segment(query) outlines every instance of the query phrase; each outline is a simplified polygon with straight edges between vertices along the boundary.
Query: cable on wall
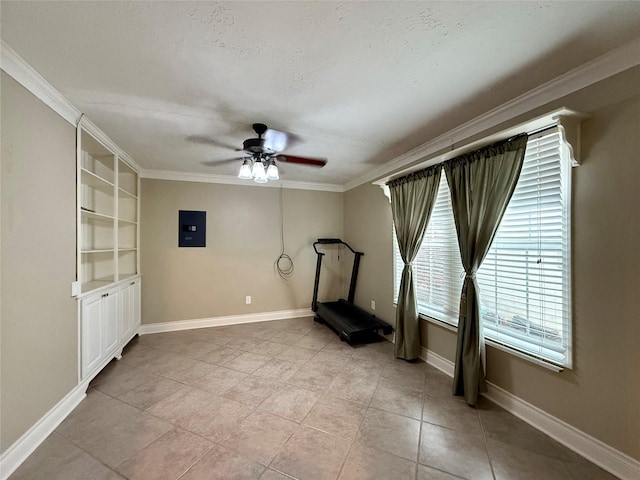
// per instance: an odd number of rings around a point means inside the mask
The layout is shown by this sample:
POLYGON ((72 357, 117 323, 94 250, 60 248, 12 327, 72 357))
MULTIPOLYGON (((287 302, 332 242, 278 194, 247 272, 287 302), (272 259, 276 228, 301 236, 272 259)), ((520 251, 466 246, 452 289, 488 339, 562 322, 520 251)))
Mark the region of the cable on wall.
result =
POLYGON ((280 254, 274 263, 274 268, 282 279, 286 281, 294 273, 294 265, 292 259, 285 253, 284 230, 283 198, 282 187, 280 187, 279 192, 280 221, 281 229, 281 252, 280 254))

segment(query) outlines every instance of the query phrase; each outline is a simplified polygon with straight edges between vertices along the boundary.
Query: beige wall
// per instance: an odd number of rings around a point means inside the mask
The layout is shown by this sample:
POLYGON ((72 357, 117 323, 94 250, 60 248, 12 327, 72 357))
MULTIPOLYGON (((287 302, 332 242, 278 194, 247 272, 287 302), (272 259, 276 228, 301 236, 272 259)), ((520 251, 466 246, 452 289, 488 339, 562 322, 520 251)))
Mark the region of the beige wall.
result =
MULTIPOLYGON (((562 105, 591 114, 591 118, 583 122, 582 137, 583 165, 573 170, 572 244, 574 369, 556 373, 492 348, 488 348, 488 378, 491 382, 636 459, 640 459, 640 326, 637 303, 640 262, 640 92, 640 68, 635 68, 528 114, 529 119, 562 105)), ((392 274, 389 204, 385 203, 378 186, 364 185, 345 193, 345 220, 345 235, 348 241, 360 242, 357 248, 377 252, 376 276, 365 276, 359 286, 359 299, 381 297, 379 311, 391 312, 392 274)), ((423 321, 424 344, 433 351, 453 361, 456 345, 454 332, 423 321)))
POLYGON ((355 249, 365 253, 361 260, 360 270, 354 303, 393 326, 395 325, 395 308, 393 304, 393 292, 392 223, 390 203, 380 187, 369 184, 345 192, 345 233, 346 241, 355 249), (375 311, 370 308, 372 299, 376 304, 375 311))
POLYGON ((1 82, 1 343, 1 436, 0 447, 3 452, 72 389, 77 384, 77 334, 76 301, 70 295, 70 286, 75 277, 75 129, 3 72, 1 82))
MULTIPOLYGON (((280 254, 280 215, 279 200, 280 190, 275 188, 143 179, 142 186, 141 228, 141 269, 143 276, 142 305, 143 323, 152 323, 304 308, 309 308, 312 297, 316 257, 311 244, 319 237, 343 236, 343 202, 341 193, 282 189, 285 251, 294 261, 294 275, 286 282, 274 272, 274 262, 280 254), (177 248, 178 210, 203 210, 207 212, 207 248, 177 248), (252 305, 245 305, 245 295, 252 295, 252 305)), ((336 252, 327 255, 323 264, 321 299, 337 298, 343 289, 340 272, 347 259, 336 252)))

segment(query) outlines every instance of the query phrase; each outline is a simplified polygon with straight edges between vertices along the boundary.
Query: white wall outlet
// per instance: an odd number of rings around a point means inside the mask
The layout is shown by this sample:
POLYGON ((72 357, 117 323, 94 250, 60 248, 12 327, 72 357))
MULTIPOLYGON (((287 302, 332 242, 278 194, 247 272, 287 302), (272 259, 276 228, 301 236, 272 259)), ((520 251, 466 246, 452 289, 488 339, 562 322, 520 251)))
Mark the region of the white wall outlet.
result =
POLYGON ((376 305, 375 301, 373 300, 371 300, 371 309, 375 311, 376 305))
POLYGON ((78 296, 80 293, 80 282, 76 281, 75 281, 71 283, 71 296, 74 297, 78 296))
POLYGON ((251 304, 252 300, 251 296, 246 296, 245 299, 245 301, 247 305, 251 304))

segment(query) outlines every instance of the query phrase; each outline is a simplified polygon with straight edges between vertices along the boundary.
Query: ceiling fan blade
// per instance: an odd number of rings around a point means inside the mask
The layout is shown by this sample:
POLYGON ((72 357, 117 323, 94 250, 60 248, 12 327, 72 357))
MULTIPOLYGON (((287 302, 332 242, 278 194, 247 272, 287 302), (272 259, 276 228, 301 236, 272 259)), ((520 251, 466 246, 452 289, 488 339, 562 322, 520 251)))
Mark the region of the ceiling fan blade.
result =
POLYGON ((299 137, 291 133, 268 128, 264 135, 264 146, 269 149, 275 152, 281 152, 299 143, 300 141, 299 137))
POLYGON ((220 160, 212 160, 200 162, 204 165, 209 166, 218 166, 233 163, 238 163, 240 166, 243 159, 244 158, 238 157, 237 158, 233 158, 220 160))
POLYGON ((196 135, 192 135, 185 138, 186 141, 193 143, 206 145, 218 147, 236 151, 240 151, 242 149, 239 149, 234 146, 216 140, 208 137, 200 136, 196 135))
POLYGON ((324 167, 328 161, 326 159, 314 158, 295 156, 287 154, 285 155, 281 154, 276 157, 278 161, 296 164, 306 165, 318 167, 324 167))

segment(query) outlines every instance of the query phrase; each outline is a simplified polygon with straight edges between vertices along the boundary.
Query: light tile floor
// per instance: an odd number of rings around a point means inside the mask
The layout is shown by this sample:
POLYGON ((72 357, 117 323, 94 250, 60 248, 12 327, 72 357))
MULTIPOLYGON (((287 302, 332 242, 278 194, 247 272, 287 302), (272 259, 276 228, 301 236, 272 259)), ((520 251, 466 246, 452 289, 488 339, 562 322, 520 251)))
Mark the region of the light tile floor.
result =
POLYGON ((126 348, 121 360, 111 362, 91 383, 87 397, 10 478, 14 479, 106 480, 127 478, 132 480, 261 479, 365 479, 398 480, 493 479, 502 480, 535 479, 601 480, 615 478, 485 399, 476 410, 460 399, 451 395, 451 378, 424 363, 410 363, 394 358, 392 344, 383 342, 353 347, 341 341, 326 327, 306 318, 140 336, 126 348))

